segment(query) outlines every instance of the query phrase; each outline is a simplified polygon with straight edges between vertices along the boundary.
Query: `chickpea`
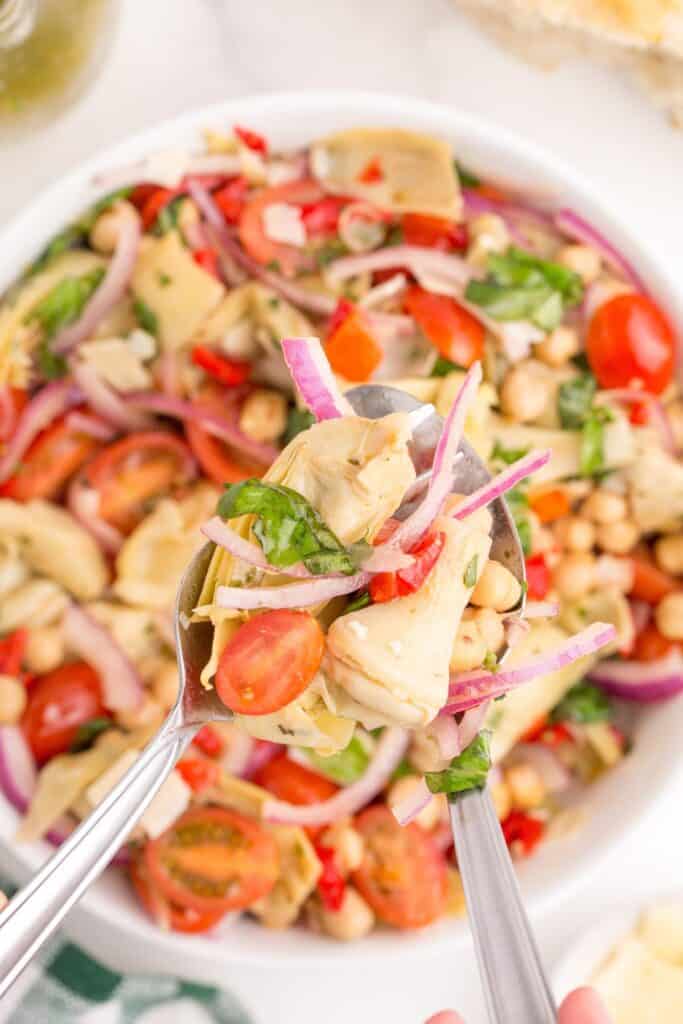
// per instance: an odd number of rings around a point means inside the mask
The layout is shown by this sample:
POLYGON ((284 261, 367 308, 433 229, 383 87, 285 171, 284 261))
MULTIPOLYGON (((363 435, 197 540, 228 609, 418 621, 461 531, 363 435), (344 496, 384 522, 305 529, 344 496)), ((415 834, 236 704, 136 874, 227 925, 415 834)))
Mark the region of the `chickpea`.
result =
POLYGON ((159 702, 145 693, 139 707, 131 710, 117 711, 115 716, 117 723, 125 729, 132 730, 153 726, 162 722, 164 717, 164 712, 159 702))
POLYGON ((125 200, 119 200, 99 216, 91 229, 89 237, 91 246, 97 251, 104 254, 110 254, 115 250, 121 228, 126 219, 139 221, 139 215, 133 205, 125 200))
POLYGON ((365 848, 364 840, 360 833, 349 824, 345 822, 338 822, 324 832, 321 838, 322 845, 334 849, 335 862, 339 870, 345 877, 358 868, 362 862, 365 848))
POLYGON ((179 682, 177 665, 175 661, 165 660, 159 668, 152 682, 152 692, 155 700, 166 710, 170 709, 174 704, 178 694, 179 682))
POLYGON ((558 368, 564 366, 569 360, 579 352, 580 347, 578 333, 573 327, 559 326, 553 330, 540 342, 534 346, 534 355, 549 367, 558 368))
POLYGON ((541 416, 547 405, 550 395, 548 381, 540 374, 529 368, 529 363, 516 365, 508 371, 503 382, 500 396, 502 409, 505 414, 517 422, 530 422, 541 416))
POLYGON ((555 567, 553 577, 555 586, 561 597, 569 601, 581 598, 594 587, 596 580, 595 566, 596 566, 595 558, 587 552, 572 552, 561 559, 555 567))
POLYGON ((595 525, 589 520, 576 515, 558 521, 554 529, 555 538, 562 547, 574 552, 581 552, 590 551, 595 544, 596 534, 595 525))
POLYGON ((287 403, 285 397, 278 392, 265 389, 255 389, 246 399, 242 406, 239 423, 241 430, 250 437, 259 442, 272 442, 282 435, 286 427, 287 421, 287 403))
POLYGON ((593 522, 604 525, 615 523, 627 517, 628 509, 625 497, 605 489, 596 489, 587 498, 582 507, 582 514, 593 522))
POLYGON ((683 400, 679 399, 667 404, 666 409, 667 418, 672 431, 675 444, 678 450, 683 449, 683 400))
POLYGON ((521 596, 521 586, 513 574, 499 562, 489 559, 471 595, 470 601, 474 605, 482 607, 488 607, 500 612, 508 610, 517 604, 521 596))
POLYGON ((511 791, 504 776, 501 775, 500 780, 490 784, 491 796, 496 812, 498 819, 502 821, 508 816, 512 809, 511 791))
POLYGON ((579 275, 585 284, 590 284, 600 276, 602 262, 600 254, 594 249, 586 245, 575 244, 564 246, 557 255, 557 261, 579 275))
MULTIPOLYGON (((407 775, 393 783, 389 789, 387 797, 387 801, 390 807, 397 805, 410 796, 421 779, 415 775, 407 775)), ((439 822, 441 815, 441 804, 433 797, 414 819, 417 824, 427 831, 431 831, 439 822)))
POLYGON ((477 623, 473 619, 460 621, 451 652, 450 667, 452 671, 468 671, 481 665, 486 655, 487 647, 477 623))
POLYGON ((65 654, 65 645, 61 626, 47 626, 29 630, 24 658, 26 667, 30 672, 40 674, 51 671, 62 664, 65 654))
POLYGON ((673 640, 683 640, 683 591, 666 595, 659 603, 655 611, 655 622, 658 629, 666 638, 673 640))
POLYGON ((472 264, 479 267, 485 268, 489 254, 505 252, 511 241, 508 229, 502 218, 496 214, 490 213, 483 213, 474 218, 469 225, 469 235, 471 239, 467 254, 467 260, 472 264))
POLYGON ((472 621, 476 624, 487 650, 495 652, 502 646, 505 638, 505 631, 500 615, 491 608, 484 607, 479 609, 467 608, 464 613, 462 621, 472 621))
POLYGON ((314 912, 315 921, 324 933, 340 941, 351 941, 359 939, 368 934, 373 928, 375 921, 374 913, 355 888, 347 885, 342 904, 338 911, 330 911, 317 901, 314 912))
POLYGON ((640 531, 634 522, 628 519, 624 519, 614 523, 599 525, 596 534, 597 545, 610 554, 628 554, 638 541, 640 536, 640 531))
POLYGON ((13 725, 18 722, 26 706, 26 691, 20 681, 13 676, 7 675, 0 675, 0 723, 4 725, 13 725))
POLYGON ((679 533, 659 538, 655 544, 655 555, 657 563, 661 569, 668 573, 675 575, 683 575, 683 533, 679 533))
POLYGON ((542 803, 546 795, 546 788, 542 778, 537 770, 528 764, 519 763, 509 767, 503 772, 509 791, 512 804, 516 809, 529 810, 536 808, 542 803))

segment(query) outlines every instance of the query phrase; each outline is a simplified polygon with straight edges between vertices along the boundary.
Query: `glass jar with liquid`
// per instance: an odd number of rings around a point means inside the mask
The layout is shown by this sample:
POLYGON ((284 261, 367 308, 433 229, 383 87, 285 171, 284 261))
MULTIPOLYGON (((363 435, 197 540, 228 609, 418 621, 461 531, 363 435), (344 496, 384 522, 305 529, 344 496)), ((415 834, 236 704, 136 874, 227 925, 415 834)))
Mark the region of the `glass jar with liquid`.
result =
POLYGON ((115 16, 121 0, 0 0, 0 140, 13 137, 47 122, 76 99, 94 78, 102 65, 114 32, 115 16))

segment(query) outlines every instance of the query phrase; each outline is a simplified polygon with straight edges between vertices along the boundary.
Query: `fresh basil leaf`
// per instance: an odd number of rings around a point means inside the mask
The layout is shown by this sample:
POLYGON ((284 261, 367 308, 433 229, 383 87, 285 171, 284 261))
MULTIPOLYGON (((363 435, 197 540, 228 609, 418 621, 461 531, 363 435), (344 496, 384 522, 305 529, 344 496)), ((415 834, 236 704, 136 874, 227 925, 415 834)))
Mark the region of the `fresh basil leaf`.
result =
POLYGON ((427 772, 424 777, 430 792, 451 794, 484 787, 491 764, 489 744, 490 731, 482 730, 463 752, 452 760, 448 768, 439 772, 427 772))
POLYGON ((490 462, 502 462, 509 466, 523 457, 531 450, 527 447, 517 448, 508 448, 504 446, 496 439, 490 458, 490 462))
POLYGON ((345 548, 308 501, 293 489, 252 478, 229 487, 219 501, 217 511, 221 517, 228 519, 247 514, 257 516, 253 530, 270 564, 284 568, 301 560, 312 574, 334 573, 353 574, 366 551, 365 547, 345 548))
POLYGON ((25 278, 32 276, 46 268, 62 253, 85 242, 90 231, 97 217, 119 199, 127 197, 132 190, 131 186, 114 191, 105 196, 97 202, 78 220, 66 228, 52 239, 34 262, 27 269, 24 275, 25 278))
POLYGON ((590 477, 602 474, 605 470, 604 439, 605 425, 613 419, 611 412, 605 406, 594 406, 588 418, 583 425, 581 431, 580 458, 580 476, 590 477))
POLYGON ((468 588, 473 588, 476 584, 478 576, 478 555, 474 554, 466 566, 463 576, 463 583, 468 588))
POLYGON ((71 753, 78 753, 91 747, 98 736, 112 726, 111 719, 104 717, 96 717, 81 724, 78 728, 74 739, 69 749, 71 753))
POLYGON ((467 188, 478 188, 481 184, 481 180, 475 175, 457 161, 454 161, 454 165, 456 173, 462 187, 467 188))
POLYGON ((407 758, 403 758, 394 770, 391 776, 391 782, 397 781, 407 776, 413 776, 415 773, 415 769, 407 758))
POLYGON ((580 376, 562 383, 558 389, 557 400, 557 408, 561 424, 564 429, 578 430, 582 427, 590 415, 597 387, 595 377, 588 372, 580 376))
POLYGON ((67 276, 57 283, 48 293, 30 312, 25 319, 25 323, 38 322, 46 338, 51 338, 60 330, 78 318, 88 301, 103 279, 105 272, 103 268, 97 268, 80 276, 67 276))
POLYGON ((491 254, 488 259, 488 274, 484 280, 473 280, 468 284, 465 295, 468 300, 483 307, 492 318, 500 320, 527 320, 546 330, 551 330, 559 324, 566 308, 576 305, 582 299, 583 287, 580 277, 572 271, 562 265, 541 259, 515 247, 511 247, 503 254, 491 254))
POLYGON ((156 337, 158 333, 158 319, 156 313, 140 298, 136 297, 133 302, 133 312, 140 326, 149 333, 156 337))
POLYGON ((338 259, 348 255, 349 251, 344 242, 339 238, 335 237, 323 243, 315 249, 314 255, 318 267, 323 268, 338 259))
POLYGON ((323 775, 340 785, 348 785, 357 781, 365 774, 369 761, 369 753, 359 738, 354 736, 343 750, 335 754, 324 757, 318 754, 309 748, 304 748, 306 755, 313 767, 323 775))
POLYGON ((571 688, 551 713, 551 720, 555 722, 570 721, 581 723, 590 723, 610 720, 611 715, 611 704, 609 699, 601 689, 589 683, 581 682, 571 688))
POLYGON ((300 433, 307 429, 316 422, 315 417, 310 411, 294 407, 288 412, 287 424, 283 436, 283 441, 284 445, 288 444, 300 433))
POLYGON ((44 339, 40 344, 37 353, 37 365, 43 377, 48 380, 54 380, 65 376, 68 372, 68 364, 65 357, 55 353, 51 350, 48 339, 44 339))
POLYGON ((434 365, 430 374, 430 377, 435 378, 442 378, 455 371, 463 370, 462 368, 448 359, 442 356, 439 356, 434 365))
POLYGON ((183 197, 177 196, 165 205, 161 210, 153 224, 151 229, 151 233, 156 236, 161 236, 178 227, 178 218, 183 197))
POLYGON ((390 227, 386 235, 384 243, 385 246, 394 246, 402 244, 405 239, 403 227, 399 224, 395 224, 390 227))
POLYGON ((368 591, 361 591, 357 596, 348 602, 344 610, 344 614, 360 610, 363 608, 368 606, 372 603, 370 595, 368 591))
POLYGON ((497 671, 498 665, 498 658, 495 652, 491 650, 487 650, 482 665, 486 670, 493 673, 497 671))

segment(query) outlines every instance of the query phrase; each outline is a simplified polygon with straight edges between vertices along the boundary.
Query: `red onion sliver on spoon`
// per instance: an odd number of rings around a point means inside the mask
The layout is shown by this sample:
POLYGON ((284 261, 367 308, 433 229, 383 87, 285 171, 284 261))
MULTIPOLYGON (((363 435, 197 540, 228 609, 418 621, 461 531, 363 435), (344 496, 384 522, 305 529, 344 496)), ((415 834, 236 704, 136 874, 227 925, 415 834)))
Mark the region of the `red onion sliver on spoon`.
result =
POLYGON ((661 659, 648 662, 609 660, 600 663, 590 670, 588 677, 608 693, 620 698, 643 703, 647 703, 672 697, 683 692, 683 656, 678 650, 674 649, 661 659))
POLYGON ((463 751, 475 738, 483 725, 491 703, 489 699, 465 712, 459 724, 459 731, 461 746, 463 751))
POLYGON ((523 665, 494 673, 479 669, 451 676, 448 704, 441 710, 440 714, 451 714, 477 706, 484 700, 502 695, 514 688, 540 675, 556 671, 587 655, 594 653, 614 640, 617 632, 612 624, 596 622, 569 639, 554 651, 534 658, 523 665))
POLYGON ((635 269, 627 258, 595 228, 579 215, 570 209, 561 209, 554 217, 555 226, 563 233, 578 242, 590 246, 598 251, 607 264, 625 277, 627 281, 640 291, 647 292, 644 283, 635 269))
POLYGON ((53 353, 64 354, 70 352, 90 336, 113 306, 124 296, 132 275, 138 251, 141 235, 140 219, 131 217, 121 218, 118 241, 104 277, 86 305, 78 319, 61 330, 49 345, 53 353))
POLYGON ((415 784, 412 790, 402 799, 390 805, 390 809, 400 825, 404 826, 415 820, 424 808, 430 804, 433 796, 424 779, 420 778, 415 784))
POLYGON ((450 761, 463 750, 459 725, 453 716, 437 716, 427 727, 427 732, 436 739, 441 756, 446 760, 450 761))
POLYGON ((453 518, 461 520, 500 497, 515 486, 518 482, 535 472, 548 462, 553 452, 549 450, 531 452, 509 466, 490 481, 465 498, 455 509, 453 513, 453 518))
POLYGON ((267 822, 315 827, 328 824, 356 813, 384 789, 405 753, 409 740, 407 731, 399 728, 390 727, 385 729, 375 749, 366 771, 360 780, 341 790, 328 800, 305 806, 291 804, 275 799, 266 800, 263 809, 263 818, 267 822))
POLYGON ((316 337, 308 338, 287 338, 282 341, 282 350, 285 361, 294 382, 304 401, 318 421, 354 414, 350 404, 340 391, 320 342, 316 337))
POLYGON ((80 607, 71 604, 66 613, 63 621, 64 635, 67 646, 97 670, 101 680, 103 703, 108 710, 119 711, 133 710, 142 703, 144 687, 135 667, 109 632, 80 607))
POLYGON ((93 367, 84 362, 73 359, 71 369, 74 379, 81 389, 91 408, 100 416, 116 427, 127 432, 133 432, 148 428, 151 422, 149 418, 137 410, 129 406, 128 402, 104 381, 93 367))
POLYGON ((220 607, 243 610, 253 610, 263 608, 297 608, 310 607, 353 592, 367 585, 370 579, 370 574, 361 572, 350 576, 328 577, 316 577, 304 582, 287 584, 279 587, 241 587, 219 586, 216 590, 215 603, 220 607))
POLYGON ((80 403, 83 398, 80 389, 67 380, 61 380, 49 384, 38 392, 31 400, 21 413, 15 430, 0 461, 0 482, 7 480, 37 435, 71 407, 80 403))

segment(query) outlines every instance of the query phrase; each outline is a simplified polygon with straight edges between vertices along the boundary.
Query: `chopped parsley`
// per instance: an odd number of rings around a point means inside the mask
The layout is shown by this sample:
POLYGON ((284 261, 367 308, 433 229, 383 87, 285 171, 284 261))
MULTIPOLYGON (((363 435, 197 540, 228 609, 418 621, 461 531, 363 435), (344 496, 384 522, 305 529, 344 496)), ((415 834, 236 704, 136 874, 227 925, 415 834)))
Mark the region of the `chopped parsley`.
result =
POLYGON ((483 667, 488 671, 493 673, 497 671, 498 665, 498 658, 495 652, 491 650, 487 650, 486 654, 482 663, 483 667))
POLYGON ((341 238, 335 237, 325 242, 315 249, 314 255, 318 267, 322 269, 334 261, 347 255, 349 251, 341 238))
POLYGON ((384 245, 387 246, 394 246, 402 244, 404 241, 404 232, 402 226, 397 224, 390 227, 385 238, 384 245))
POLYGON ((555 722, 570 721, 581 723, 590 723, 610 720, 611 715, 611 706, 609 698, 598 687, 582 681, 571 688, 551 713, 551 720, 555 722))
POLYGON ((532 535, 531 522, 528 515, 529 503, 523 484, 519 484, 512 488, 504 495, 504 499, 513 518, 523 552, 525 556, 531 554, 532 544, 532 535))
POLYGON ((140 326, 149 333, 156 337, 158 332, 158 319, 156 314, 141 298, 137 297, 133 300, 133 312, 140 326))
POLYGON ((481 180, 474 174, 456 160, 454 164, 455 171, 462 187, 467 188, 478 188, 481 184, 481 180))
POLYGON ((462 370, 462 367, 442 356, 439 356, 436 361, 430 373, 430 377, 435 378, 442 378, 453 372, 462 370))
POLYGON ((96 268, 80 276, 68 276, 59 281, 30 312, 25 319, 25 323, 38 323, 44 336, 38 350, 38 362, 40 370, 47 379, 54 379, 62 376, 68 371, 65 359, 51 350, 50 341, 62 329, 78 319, 89 300, 103 279, 105 272, 103 268, 96 268))
POLYGON ((425 780, 430 792, 451 794, 484 788, 491 763, 489 744, 490 732, 483 729, 462 753, 455 757, 444 771, 425 773, 425 780))
POLYGON ((344 614, 360 610, 363 608, 368 606, 372 603, 370 595, 368 591, 362 591, 348 602, 344 610, 344 614))
POLYGON ((466 566, 463 576, 463 583, 468 588, 472 588, 476 585, 478 576, 478 554, 474 554, 466 566))
POLYGON ((594 403, 597 385, 594 375, 588 372, 560 385, 557 399, 558 413, 562 426, 566 429, 581 431, 580 459, 580 474, 587 477, 597 475, 604 472, 604 426, 614 418, 608 407, 594 403))
POLYGON ((165 287, 169 286, 172 282, 172 277, 166 273, 161 270, 158 274, 158 282, 161 287, 165 287))
POLYGON ((96 717, 81 724, 78 728, 74 739, 69 749, 71 753, 77 753, 90 748, 98 736, 112 726, 112 720, 105 717, 96 717))
POLYGON ((511 247, 503 254, 491 254, 488 258, 488 274, 485 280, 473 280, 468 284, 465 294, 466 299, 485 309, 489 316, 500 321, 517 320, 529 321, 544 330, 552 330, 561 322, 565 309, 577 305, 581 300, 583 293, 583 285, 578 275, 562 265, 541 259, 515 247, 511 247))
POLYGON ((496 440, 490 457, 490 462, 499 462, 510 465, 522 458, 531 450, 527 447, 515 448, 508 448, 502 445, 500 441, 496 440))
POLYGON ((272 272, 276 273, 280 273, 281 269, 281 265, 277 259, 273 259, 267 263, 265 269, 272 272))
POLYGON ((178 218, 183 197, 177 196, 167 203, 160 211, 151 229, 151 233, 157 236, 161 236, 166 234, 178 226, 178 218))
POLYGON ((307 429, 316 422, 315 418, 310 411, 294 407, 288 412, 287 424, 283 436, 283 442, 285 446, 291 441, 300 433, 307 429))

